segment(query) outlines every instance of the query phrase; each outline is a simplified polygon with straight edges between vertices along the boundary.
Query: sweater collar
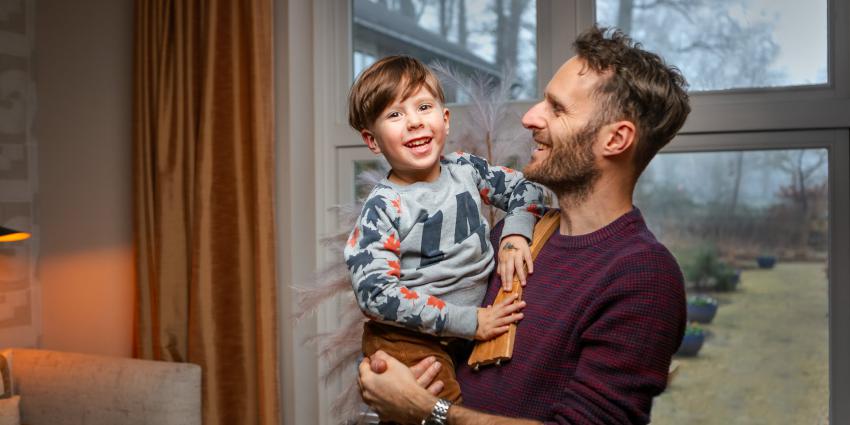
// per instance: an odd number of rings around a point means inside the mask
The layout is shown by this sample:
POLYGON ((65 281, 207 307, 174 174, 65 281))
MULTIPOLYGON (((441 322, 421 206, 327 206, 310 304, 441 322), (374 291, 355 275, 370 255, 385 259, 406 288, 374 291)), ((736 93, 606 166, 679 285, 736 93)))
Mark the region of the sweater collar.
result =
POLYGON ((622 233, 623 230, 634 224, 643 222, 643 218, 639 209, 633 206, 632 210, 624 214, 612 222, 598 230, 587 234, 574 236, 566 235, 561 235, 557 229, 550 238, 549 243, 561 248, 582 248, 597 244, 611 237, 622 233))

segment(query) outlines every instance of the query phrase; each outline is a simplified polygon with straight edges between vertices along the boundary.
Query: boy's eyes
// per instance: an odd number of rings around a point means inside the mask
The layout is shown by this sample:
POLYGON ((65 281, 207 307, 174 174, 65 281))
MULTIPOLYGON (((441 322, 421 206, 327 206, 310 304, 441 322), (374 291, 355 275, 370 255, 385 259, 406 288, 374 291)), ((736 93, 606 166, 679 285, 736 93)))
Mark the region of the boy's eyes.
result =
MULTIPOLYGON (((386 119, 392 119, 401 117, 401 112, 397 111, 393 111, 388 113, 387 112, 386 119)), ((418 107, 419 112, 420 111, 426 111, 434 108, 435 107, 431 104, 423 104, 418 107)))

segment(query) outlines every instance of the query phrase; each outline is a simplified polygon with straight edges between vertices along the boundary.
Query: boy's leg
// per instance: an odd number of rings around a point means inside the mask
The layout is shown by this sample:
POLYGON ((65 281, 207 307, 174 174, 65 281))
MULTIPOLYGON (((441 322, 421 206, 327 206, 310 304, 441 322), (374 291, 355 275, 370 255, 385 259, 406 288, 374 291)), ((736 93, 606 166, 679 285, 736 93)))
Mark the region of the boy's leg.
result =
POLYGON ((459 405, 462 401, 459 383, 456 378, 454 361, 447 351, 447 347, 442 338, 416 332, 403 328, 369 321, 364 324, 364 330, 362 344, 364 354, 368 356, 380 349, 386 352, 408 366, 412 366, 429 356, 433 356, 440 362, 442 366, 436 378, 444 383, 444 388, 437 396, 459 405))

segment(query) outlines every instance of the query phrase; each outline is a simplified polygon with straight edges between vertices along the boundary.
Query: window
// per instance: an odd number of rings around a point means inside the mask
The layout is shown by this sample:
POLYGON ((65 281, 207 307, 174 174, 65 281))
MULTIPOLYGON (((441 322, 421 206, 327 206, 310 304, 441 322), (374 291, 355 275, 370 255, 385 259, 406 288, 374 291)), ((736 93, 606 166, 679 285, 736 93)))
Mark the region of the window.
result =
MULTIPOLYGON (((391 54, 406 54, 417 58, 430 65, 441 64, 460 74, 488 77, 496 81, 511 78, 511 94, 513 99, 534 99, 537 95, 536 4, 533 0, 443 0, 436 1, 416 0, 353 0, 352 10, 353 70, 354 77, 377 59, 391 54)), ((448 102, 464 102, 463 94, 456 92, 451 84, 446 84, 448 102)))
POLYGON ((680 67, 694 91, 817 85, 828 83, 828 48, 827 1, 761 0, 716 0, 700 2, 685 0, 597 0, 597 21, 606 26, 616 26, 643 43, 649 49, 661 54, 667 61, 680 67))
MULTIPOLYGON (((632 4, 632 36, 680 67, 691 82, 693 110, 680 136, 663 151, 642 181, 636 201, 658 236, 686 263, 704 243, 714 245, 719 262, 743 269, 735 291, 716 292, 716 275, 699 288, 720 301, 714 321, 702 327, 709 336, 697 357, 676 357, 681 367, 668 390, 654 401, 653 423, 771 423, 751 416, 751 408, 775 407, 777 413, 798 409, 807 413, 801 423, 849 423, 848 382, 850 367, 839 360, 850 357, 850 342, 844 337, 850 327, 850 311, 841 307, 850 301, 850 237, 850 133, 850 2, 835 0, 800 2, 763 0, 713 1, 666 0, 529 0, 522 18, 518 54, 528 55, 517 64, 534 67, 516 72, 523 83, 510 107, 517 117, 503 122, 514 123, 542 93, 538 90, 572 54, 569 47, 577 34, 597 19, 611 25, 618 17, 620 4, 632 4), (788 155, 804 153, 803 162, 827 154, 818 178, 826 176, 825 214, 811 220, 805 238, 811 252, 830 257, 811 257, 822 264, 794 261, 796 249, 782 248, 773 269, 758 269, 754 259, 775 244, 790 244, 794 233, 803 241, 801 226, 769 232, 772 239, 757 243, 771 223, 764 223, 773 206, 789 201, 775 194, 790 180, 770 176, 761 162, 783 152, 788 155), (757 282, 755 276, 782 280, 793 277, 790 268, 798 265, 820 281, 808 279, 810 303, 804 310, 829 322, 811 326, 811 332, 787 332, 788 317, 775 317, 770 330, 788 341, 765 348, 741 345, 727 326, 759 284, 770 287, 770 281, 757 282), (715 65, 710 59, 690 60, 681 52, 666 52, 650 43, 661 34, 674 49, 698 37, 714 41, 704 30, 715 19, 714 29, 737 22, 739 31, 760 30, 762 38, 738 38, 732 47, 764 41, 774 57, 764 69, 766 77, 786 73, 784 79, 756 78, 732 84, 749 50, 745 50, 718 71, 732 76, 711 82, 704 71, 715 65), (731 202, 739 155, 743 171, 733 216, 742 247, 728 243, 705 228, 688 233, 664 216, 663 201, 676 208, 689 208, 700 221, 714 221, 724 236, 731 233, 722 219, 708 215, 712 202, 731 202), (758 373, 763 362, 739 361, 742 348, 786 360, 789 351, 810 346, 812 368, 790 367, 750 388, 733 379, 736 372, 758 373), (695 205, 682 206, 649 191, 668 178, 678 178, 679 167, 713 171, 680 178, 695 205), (815 392, 821 404, 773 404, 774 392, 815 392), (718 386, 702 380, 710 373, 726 374, 730 381, 718 386), (687 4, 700 11, 658 10, 663 5, 687 4), (828 358, 822 353, 824 332, 829 336, 828 358), (807 72, 790 71, 801 64, 809 67, 807 72), (679 231, 686 244, 670 239, 679 231), (729 15, 723 22, 709 12, 729 15), (688 26, 688 18, 701 21, 688 26), (698 34, 687 27, 703 28, 698 34), (697 411, 707 416, 696 420, 697 411)), ((466 31, 498 23, 493 5, 502 3, 506 15, 512 0, 334 0, 330 1, 286 0, 279 42, 285 70, 281 86, 281 176, 300 203, 316 206, 307 213, 282 207, 284 228, 296 233, 280 233, 281 246, 289 246, 293 257, 281 281, 298 281, 334 256, 313 240, 339 230, 338 216, 328 208, 353 200, 366 189, 355 177, 380 165, 346 123, 346 96, 355 74, 383 55, 404 52, 429 62, 428 58, 407 50, 379 50, 390 39, 421 47, 422 41, 406 37, 408 33, 425 34, 444 43, 459 43, 461 3, 466 5, 466 31), (388 34, 360 26, 362 7, 384 7, 382 14, 400 21, 406 12, 410 28, 388 34), (454 11, 450 24, 440 31, 440 4, 454 11), (313 107, 303 107, 307 97, 313 100, 313 107)), ((336 423, 331 405, 340 385, 316 380, 324 364, 297 337, 330 330, 339 324, 336 305, 321 309, 316 321, 304 324, 284 338, 290 377, 285 381, 290 395, 283 411, 292 412, 291 423, 336 423)), ((502 69, 481 44, 450 58, 457 63, 472 61, 498 70, 502 69)), ((463 122, 471 122, 469 105, 454 104, 452 134, 461 134, 463 122)), ((751 332, 758 327, 746 320, 766 318, 754 310, 733 324, 751 332)), ((796 309, 797 297, 785 296, 783 300, 796 309)), ((794 423, 798 417, 791 413, 780 423, 794 423)))
POLYGON ((659 154, 641 177, 634 202, 641 209, 653 233, 674 253, 685 275, 688 298, 688 329, 680 351, 673 359, 679 369, 667 390, 653 403, 653 424, 828 423, 829 411, 829 287, 827 278, 829 221, 828 150, 823 148, 659 154))

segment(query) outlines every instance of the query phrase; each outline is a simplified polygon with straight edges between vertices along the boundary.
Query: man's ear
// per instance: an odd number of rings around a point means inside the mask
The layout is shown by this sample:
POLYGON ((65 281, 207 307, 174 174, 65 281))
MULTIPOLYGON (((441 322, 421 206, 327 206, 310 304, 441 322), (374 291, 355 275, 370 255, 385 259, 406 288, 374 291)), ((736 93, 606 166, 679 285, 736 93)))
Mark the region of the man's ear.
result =
POLYGON ((603 146, 603 156, 613 156, 620 155, 628 151, 635 144, 636 138, 636 132, 635 125, 629 121, 620 121, 607 125, 608 130, 605 134, 605 142, 603 146))
POLYGON ((362 139, 369 149, 371 151, 376 154, 380 154, 381 152, 380 148, 372 132, 366 129, 362 129, 360 133, 362 139))

